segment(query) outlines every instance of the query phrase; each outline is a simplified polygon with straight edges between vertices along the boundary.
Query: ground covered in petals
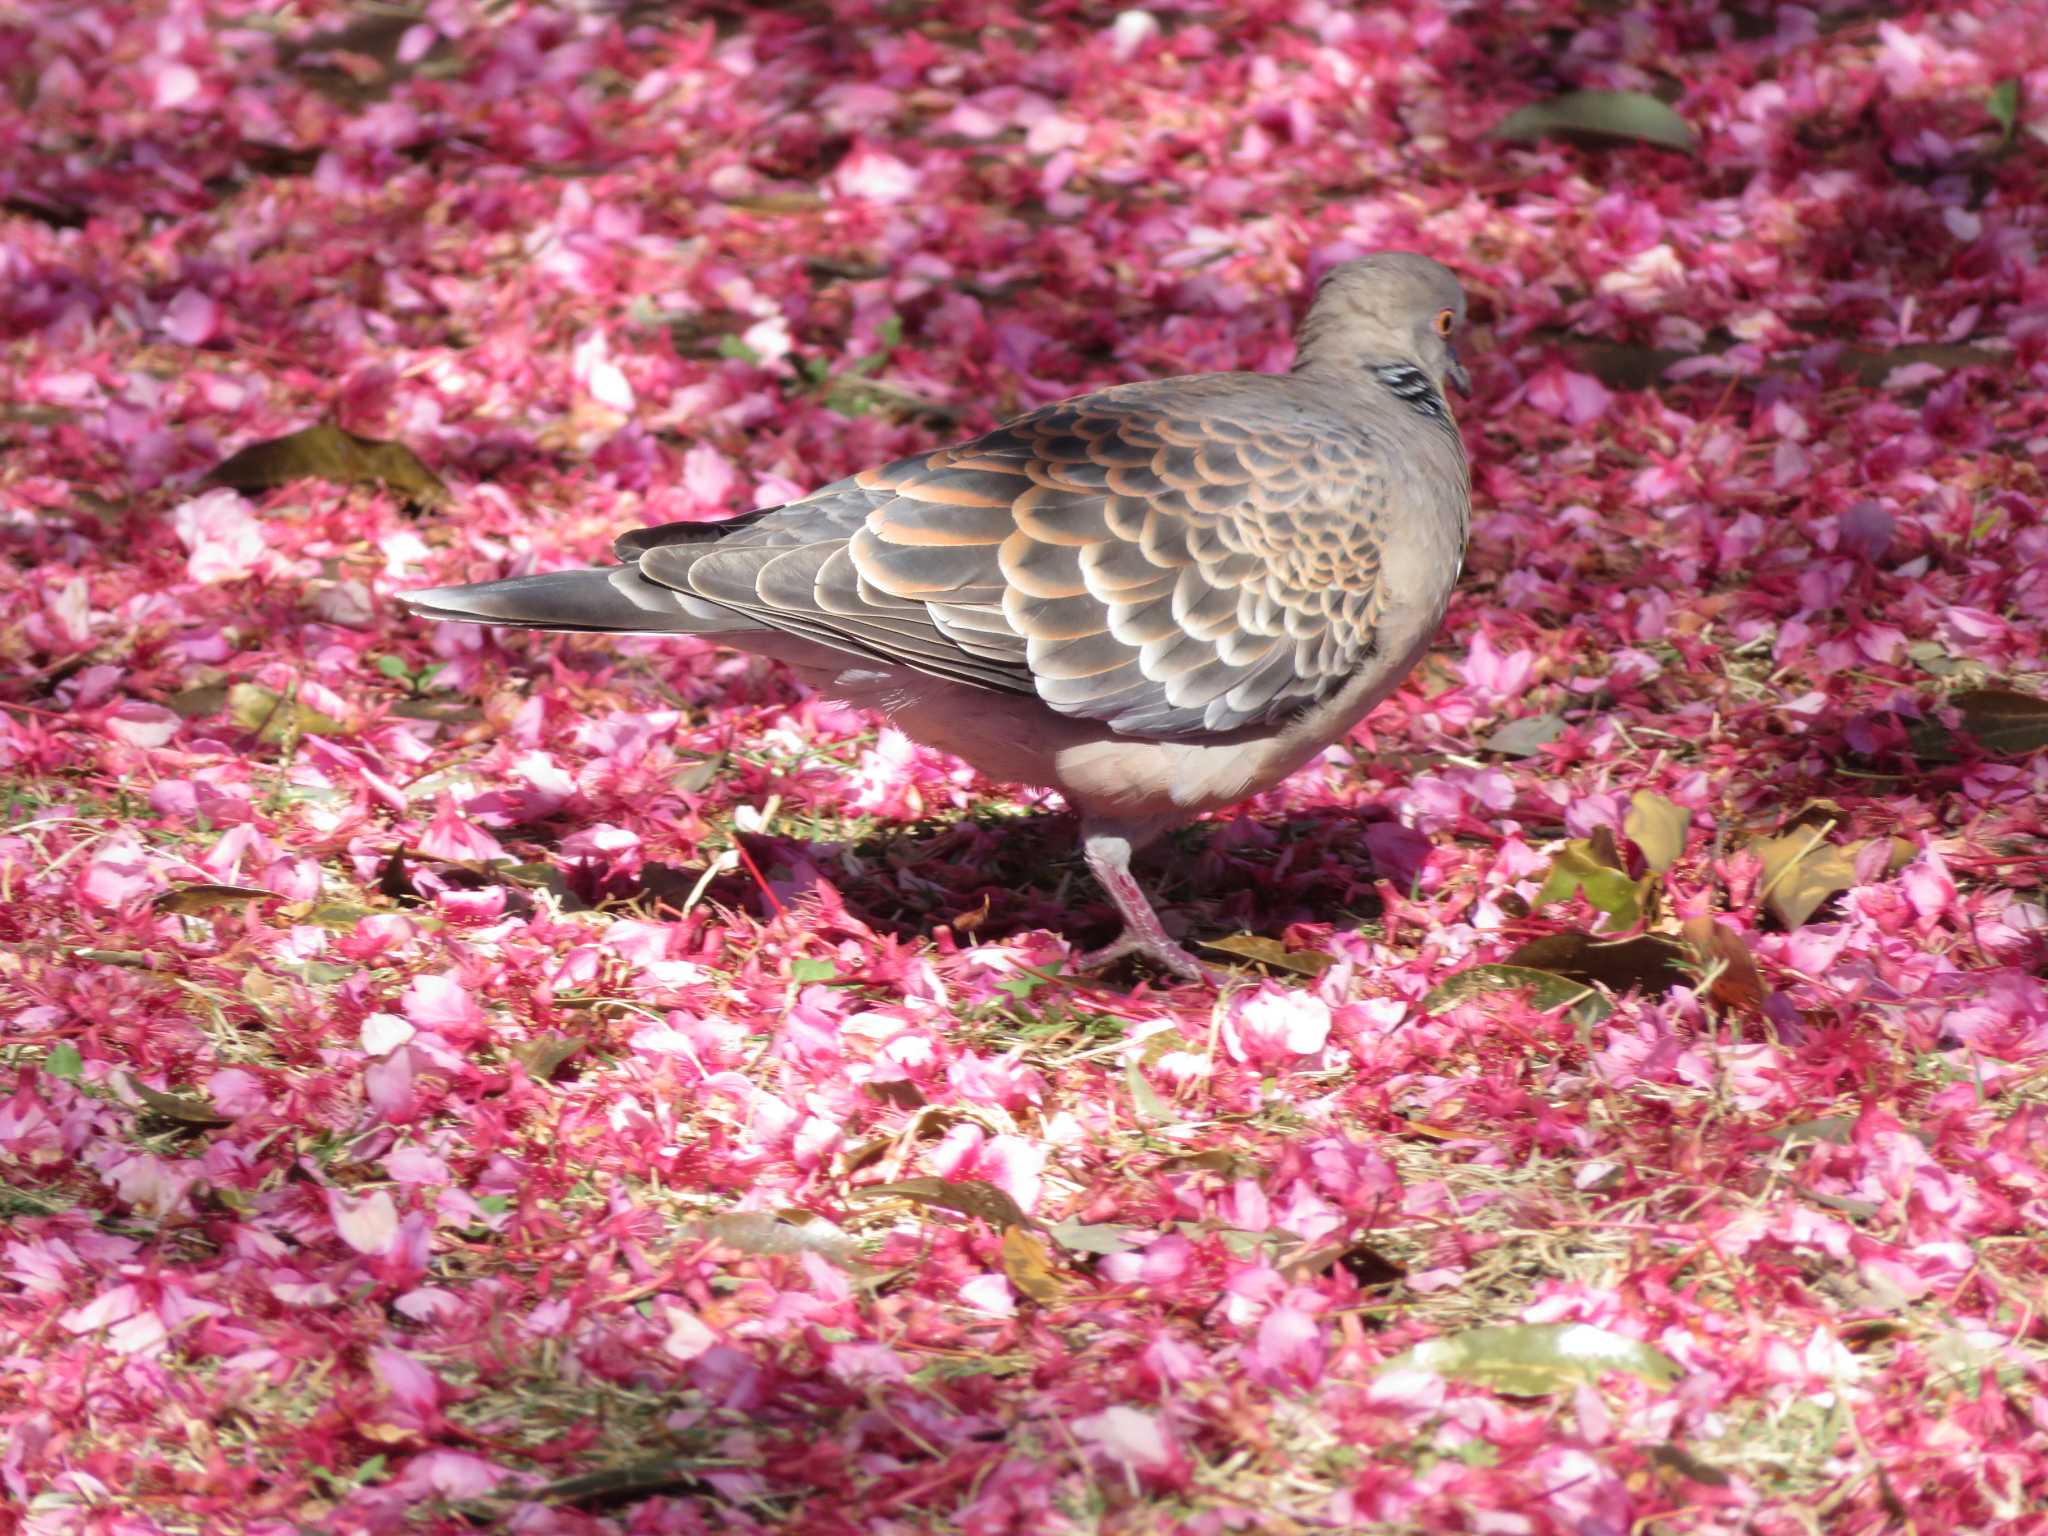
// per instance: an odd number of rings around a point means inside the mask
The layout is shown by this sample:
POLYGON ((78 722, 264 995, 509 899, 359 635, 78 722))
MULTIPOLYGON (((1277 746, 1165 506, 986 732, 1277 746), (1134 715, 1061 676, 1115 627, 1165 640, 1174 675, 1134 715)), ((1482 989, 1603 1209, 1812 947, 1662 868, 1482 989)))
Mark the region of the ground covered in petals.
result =
POLYGON ((0 1531, 144 1533, 2011 1532, 2048 1529, 2048 17, 2039 4, 426 5, 47 3, 0 15, 0 1531), (406 618, 393 595, 412 586, 590 563, 618 529, 720 518, 1091 386, 1171 371, 1283 368, 1306 286, 1348 254, 1418 248, 1466 277, 1474 320, 1469 574, 1435 654, 1346 744, 1243 812, 1184 833, 1151 878, 1188 939, 1239 978, 1221 992, 1132 972, 1076 979, 1061 968, 1114 921, 1049 801, 972 775, 770 667, 699 644, 437 629, 406 618), (1513 111, 1623 112, 1562 137, 1493 132, 1513 111))

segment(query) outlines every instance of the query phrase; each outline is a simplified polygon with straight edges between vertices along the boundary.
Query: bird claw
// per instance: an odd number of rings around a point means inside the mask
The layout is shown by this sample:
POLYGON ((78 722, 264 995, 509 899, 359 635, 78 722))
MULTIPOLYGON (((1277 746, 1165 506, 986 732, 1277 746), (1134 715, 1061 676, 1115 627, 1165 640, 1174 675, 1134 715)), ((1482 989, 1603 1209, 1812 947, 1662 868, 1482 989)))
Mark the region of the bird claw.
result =
POLYGON ((1203 963, 1182 947, 1162 937, 1153 937, 1128 930, 1112 943, 1076 957, 1071 968, 1077 973, 1098 971, 1122 959, 1136 957, 1185 980, 1221 987, 1233 978, 1229 972, 1203 963))

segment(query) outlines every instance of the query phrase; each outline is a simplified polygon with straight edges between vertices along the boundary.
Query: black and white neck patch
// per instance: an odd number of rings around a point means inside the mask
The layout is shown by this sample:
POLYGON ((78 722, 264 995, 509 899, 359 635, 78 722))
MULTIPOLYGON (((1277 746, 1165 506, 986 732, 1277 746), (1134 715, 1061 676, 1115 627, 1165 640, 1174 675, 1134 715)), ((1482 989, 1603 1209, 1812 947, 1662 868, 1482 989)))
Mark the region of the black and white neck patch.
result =
POLYGON ((1435 385, 1421 369, 1407 364, 1377 365, 1370 371, 1395 396, 1422 414, 1447 422, 1450 418, 1444 402, 1435 385))

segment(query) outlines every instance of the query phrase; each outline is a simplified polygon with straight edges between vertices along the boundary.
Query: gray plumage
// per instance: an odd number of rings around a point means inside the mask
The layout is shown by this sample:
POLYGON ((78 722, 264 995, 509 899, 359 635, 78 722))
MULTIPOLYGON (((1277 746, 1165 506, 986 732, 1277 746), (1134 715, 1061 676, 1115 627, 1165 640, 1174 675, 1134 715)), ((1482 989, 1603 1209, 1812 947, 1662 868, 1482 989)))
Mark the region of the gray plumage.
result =
POLYGON ((1347 731, 1412 668, 1439 622, 1462 559, 1469 509, 1466 459, 1442 386, 1466 381, 1448 340, 1464 321, 1463 295, 1449 271, 1421 256, 1392 252, 1339 265, 1325 279, 1300 329, 1292 373, 1187 376, 1118 386, 1038 409, 971 441, 870 469, 789 504, 714 524, 675 524, 625 533, 614 546, 622 565, 411 593, 404 601, 425 617, 558 629, 702 634, 787 661, 821 691, 885 709, 911 734, 966 757, 992 776, 1058 787, 1082 813, 1090 858, 1130 925, 1114 953, 1139 952, 1186 975, 1200 967, 1165 935, 1123 867, 1130 851, 1170 825, 1270 786, 1347 731))

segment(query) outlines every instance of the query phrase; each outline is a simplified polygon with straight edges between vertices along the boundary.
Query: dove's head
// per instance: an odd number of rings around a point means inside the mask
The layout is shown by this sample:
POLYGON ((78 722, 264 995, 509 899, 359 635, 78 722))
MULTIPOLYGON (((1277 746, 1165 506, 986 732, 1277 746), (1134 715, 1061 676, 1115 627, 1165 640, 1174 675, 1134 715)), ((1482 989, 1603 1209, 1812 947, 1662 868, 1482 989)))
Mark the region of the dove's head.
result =
POLYGON ((1348 368, 1407 363, 1420 367, 1440 385, 1447 380, 1462 393, 1470 393, 1470 381, 1454 350, 1467 310, 1459 279, 1444 265, 1414 252, 1382 252, 1342 263, 1326 272, 1298 335, 1299 366, 1348 368))

